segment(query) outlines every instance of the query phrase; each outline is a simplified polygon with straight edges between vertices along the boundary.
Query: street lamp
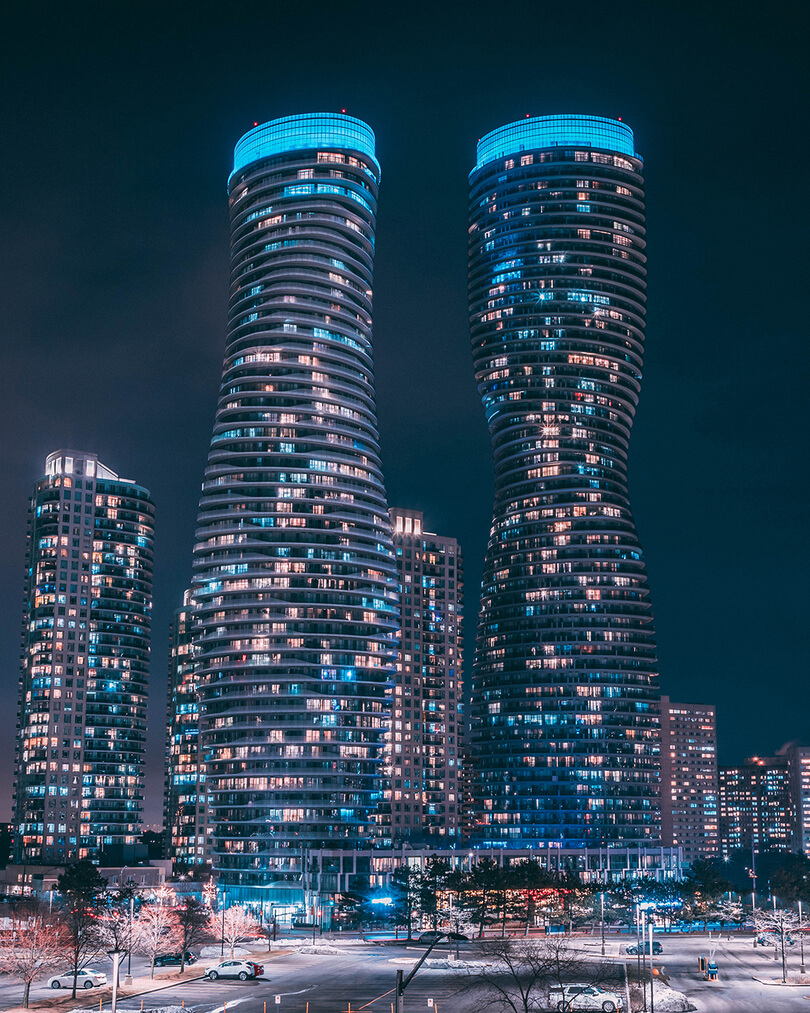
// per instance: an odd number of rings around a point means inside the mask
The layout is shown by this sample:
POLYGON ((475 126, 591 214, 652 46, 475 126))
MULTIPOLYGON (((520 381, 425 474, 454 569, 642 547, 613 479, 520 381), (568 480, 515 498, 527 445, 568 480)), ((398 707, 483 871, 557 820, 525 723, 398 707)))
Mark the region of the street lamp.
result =
POLYGON ((221 928, 221 957, 224 957, 225 933, 225 920, 226 898, 226 890, 223 886, 222 901, 221 928))
POLYGON ((117 1007, 117 997, 118 987, 119 967, 123 952, 117 948, 107 952, 113 962, 112 1008, 112 1013, 116 1013, 117 1007))
POLYGON ((605 914, 604 905, 605 903, 604 890, 600 893, 601 901, 601 956, 605 957, 605 914))
POLYGON ((798 900, 799 916, 799 927, 800 949, 800 974, 805 975, 805 968, 803 944, 803 916, 802 901, 798 900))

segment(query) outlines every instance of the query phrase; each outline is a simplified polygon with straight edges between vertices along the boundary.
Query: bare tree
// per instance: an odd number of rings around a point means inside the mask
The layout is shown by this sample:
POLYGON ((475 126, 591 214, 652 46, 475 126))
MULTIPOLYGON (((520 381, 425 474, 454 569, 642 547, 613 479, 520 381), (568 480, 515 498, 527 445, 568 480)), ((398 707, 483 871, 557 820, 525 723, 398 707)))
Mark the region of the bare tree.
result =
MULTIPOLYGON (((109 907, 99 919, 98 926, 100 943, 105 951, 116 950, 124 953, 128 952, 130 943, 130 926, 128 913, 116 907, 109 907)), ((120 974, 120 962, 113 969, 120 974)))
POLYGON ((134 925, 133 948, 149 957, 150 961, 150 977, 154 977, 155 959, 158 953, 165 949, 176 949, 179 945, 181 936, 176 911, 164 904, 157 903, 143 907, 134 925))
POLYGON ((73 981, 71 997, 76 998, 78 972, 103 953, 104 942, 100 930, 98 913, 106 885, 106 881, 90 861, 84 860, 67 867, 57 880, 57 888, 61 896, 61 922, 68 936, 70 969, 73 981))
POLYGON ((777 952, 781 948, 782 978, 783 984, 787 979, 786 956, 786 943, 790 934, 798 929, 799 925, 798 916, 792 912, 781 909, 759 911, 756 916, 756 931, 771 937, 777 952))
MULTIPOLYGON (((572 949, 564 938, 556 937, 542 941, 514 941, 501 939, 484 944, 485 952, 492 961, 471 973, 469 983, 474 996, 475 1009, 481 1013, 534 1013, 551 1008, 565 1010, 571 1000, 587 989, 598 989, 600 985, 613 981, 619 984, 616 968, 604 962, 589 960, 572 949), (566 995, 563 990, 566 985, 570 990, 572 981, 577 983, 575 993, 566 995)), ((607 1013, 617 1008, 607 992, 600 1006, 607 1013)))
POLYGON ((70 959, 70 943, 65 927, 48 919, 46 915, 32 912, 9 943, 0 948, 0 970, 23 982, 24 987, 23 1006, 28 1009, 31 984, 40 977, 52 970, 55 965, 63 964, 70 959))
POLYGON ((225 911, 222 923, 222 932, 224 941, 229 945, 231 958, 233 958, 235 946, 240 942, 254 937, 260 933, 260 925, 254 916, 238 905, 233 905, 225 911))
POLYGON ((177 910, 177 919, 182 949, 181 954, 181 973, 185 970, 186 954, 190 947, 196 943, 211 937, 212 923, 212 915, 208 907, 193 897, 186 897, 183 902, 177 910))

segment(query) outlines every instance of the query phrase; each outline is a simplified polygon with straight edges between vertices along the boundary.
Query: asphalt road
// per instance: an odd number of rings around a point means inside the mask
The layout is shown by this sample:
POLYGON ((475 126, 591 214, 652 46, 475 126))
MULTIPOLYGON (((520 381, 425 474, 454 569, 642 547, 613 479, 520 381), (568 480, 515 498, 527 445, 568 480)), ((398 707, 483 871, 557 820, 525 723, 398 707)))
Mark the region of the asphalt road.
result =
MULTIPOLYGON (((265 976, 257 981, 199 980, 181 983, 154 993, 118 1001, 120 1013, 139 1013, 182 1004, 193 1013, 360 1013, 390 1013, 397 967, 409 970, 409 964, 424 952, 424 947, 400 945, 346 947, 345 956, 290 954, 264 959, 265 976), (275 995, 281 995, 281 1004, 276 1004, 275 995)), ((810 986, 788 988, 763 985, 752 980, 752 976, 779 976, 782 964, 773 960, 773 950, 753 949, 751 937, 718 941, 714 957, 721 975, 716 983, 706 982, 698 969, 698 956, 710 954, 707 936, 661 936, 664 953, 655 959, 656 966, 663 967, 673 987, 685 992, 703 1013, 789 1013, 810 1009, 810 986)), ((466 976, 446 969, 421 968, 406 994, 405 1013, 472 1013, 475 1003, 465 989, 466 976), (432 1008, 427 1005, 428 998, 435 1000, 432 1008)), ((20 984, 0 977, 0 1011, 20 1002, 22 993, 20 984)), ((619 940, 608 939, 607 959, 635 964, 635 958, 625 956, 626 936, 619 940)), ((99 992, 90 989, 78 995, 75 1007, 98 1009, 99 992)), ((32 987, 31 1001, 56 995, 42 985, 32 987)), ((599 951, 599 940, 590 938, 575 943, 595 954, 599 951)), ((133 957, 133 974, 148 972, 148 963, 141 957, 133 957)), ((460 956, 476 959, 476 944, 469 943, 460 956)), ((798 953, 790 953, 788 969, 798 973, 798 953)), ((111 977, 111 967, 101 960, 95 965, 111 977)), ((109 991, 104 993, 103 1013, 110 1013, 109 991)), ((446 956, 447 946, 433 950, 433 956, 446 956)), ((156 970, 156 978, 164 977, 176 969, 156 970)), ((210 960, 197 963, 201 972, 210 960)))
MULTIPOLYGON (((719 941, 714 958, 720 975, 716 982, 706 982, 698 969, 698 956, 709 953, 708 937, 668 937, 659 936, 666 952, 655 959, 658 965, 663 965, 672 987, 685 992, 704 1013, 788 1013, 799 1010, 810 1010, 810 985, 785 987, 764 985, 752 980, 754 975, 764 977, 781 977, 781 954, 778 962, 773 959, 773 949, 753 948, 751 936, 719 941)), ((799 972, 799 954, 791 951, 788 956, 788 975, 799 972)))

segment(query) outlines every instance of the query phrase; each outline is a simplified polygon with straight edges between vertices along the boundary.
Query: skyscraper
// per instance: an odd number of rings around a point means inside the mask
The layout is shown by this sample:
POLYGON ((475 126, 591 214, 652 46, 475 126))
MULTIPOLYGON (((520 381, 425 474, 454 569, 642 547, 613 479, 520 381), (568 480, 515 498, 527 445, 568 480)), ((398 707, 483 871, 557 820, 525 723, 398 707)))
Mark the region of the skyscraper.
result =
POLYGON ((254 128, 237 143, 229 184, 231 219, 231 292, 228 332, 220 395, 200 503, 194 559, 195 655, 201 698, 201 729, 214 840, 214 865, 232 897, 296 878, 292 860, 308 845, 357 846, 370 839, 382 792, 383 742, 396 657, 397 598, 391 534, 380 464, 373 380, 371 305, 376 201, 380 175, 371 128, 351 116, 320 113, 285 117, 254 128))
POLYGON ((401 596, 401 637, 394 692, 389 749, 390 785, 383 824, 393 841, 454 843, 459 837, 461 818, 460 791, 463 696, 462 653, 463 563, 457 539, 425 532, 421 511, 394 508, 390 510, 401 596))
POLYGON ((186 591, 183 606, 175 611, 172 622, 169 657, 167 724, 167 744, 168 764, 164 803, 164 821, 167 839, 167 854, 178 864, 193 866, 208 863, 211 859, 211 843, 207 832, 208 812, 205 773, 199 741, 200 715, 199 696, 193 651, 193 614, 191 592, 186 591))
POLYGON ((147 490, 129 479, 122 479, 90 453, 62 449, 47 456, 44 476, 36 482, 30 507, 22 650, 22 665, 15 791, 17 861, 56 864, 98 857, 103 849, 126 858, 126 846, 134 844, 141 825, 151 613, 154 506, 147 490))
POLYGON ((495 469, 495 505, 485 563, 471 692, 480 836, 492 843, 537 840, 577 846, 656 841, 659 836, 659 730, 656 657, 645 567, 629 503, 627 481, 628 440, 640 390, 645 310, 645 231, 642 161, 634 152, 633 132, 622 122, 591 116, 543 116, 510 123, 479 141, 477 163, 470 176, 469 301, 475 372, 491 435, 495 469))
POLYGON ((716 713, 714 705, 674 703, 666 696, 661 697, 662 844, 682 847, 684 861, 690 862, 697 858, 717 856, 719 849, 718 826, 719 811, 716 713))

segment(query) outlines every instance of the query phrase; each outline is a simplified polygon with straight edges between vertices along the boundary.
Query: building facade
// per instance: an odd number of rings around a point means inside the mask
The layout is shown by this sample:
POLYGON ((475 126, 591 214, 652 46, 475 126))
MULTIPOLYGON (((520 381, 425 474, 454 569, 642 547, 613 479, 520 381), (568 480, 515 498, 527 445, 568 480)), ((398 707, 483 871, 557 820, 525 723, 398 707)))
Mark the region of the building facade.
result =
POLYGON ((169 658, 167 726, 168 765, 164 801, 164 823, 167 839, 167 854, 178 865, 191 867, 211 862, 212 845, 208 832, 208 810, 205 774, 199 740, 200 716, 199 697, 193 651, 193 613, 191 591, 186 591, 183 606, 174 613, 171 629, 169 658))
POLYGON ((275 120, 250 130, 237 144, 229 183, 231 226, 231 299, 221 389, 199 507, 194 561, 195 659, 201 706, 201 732, 214 843, 213 864, 230 896, 269 889, 291 877, 290 854, 324 842, 352 848, 370 840, 383 792, 384 743, 396 657, 397 591, 390 526, 380 464, 374 393, 371 329, 372 274, 379 170, 371 128, 351 116, 307 113, 275 120))
POLYGON ((457 539, 425 532, 422 512, 392 507, 391 518, 401 600, 400 647, 392 707, 388 775, 390 780, 381 822, 384 841, 435 841, 438 845, 459 840, 461 828, 461 795, 463 715, 463 562, 457 539))
POLYGON ((793 745, 786 750, 790 780, 790 786, 794 819, 794 832, 792 850, 802 852, 810 857, 810 747, 793 745))
POLYGON ((471 690, 478 833, 486 844, 549 840, 567 846, 654 842, 660 838, 660 745, 656 656, 645 566, 629 503, 627 480, 628 441, 640 390, 645 316, 645 229, 642 160, 634 153, 633 132, 622 122, 587 116, 544 116, 511 123, 485 136, 478 144, 478 161, 470 176, 469 305, 475 373, 493 443, 496 499, 485 563, 471 690))
POLYGON ((793 847, 796 824, 796 813, 791 790, 791 772, 786 754, 772 757, 751 757, 739 766, 720 766, 719 771, 719 812, 720 852, 724 856, 739 850, 758 853, 771 850, 790 851, 793 847))
POLYGON ((674 703, 666 696, 661 697, 661 735, 662 843, 666 846, 681 846, 686 863, 698 858, 717 856, 719 850, 718 820, 719 816, 716 712, 714 705, 674 703))
POLYGON ((124 850, 134 844, 140 831, 143 796, 147 691, 151 624, 154 506, 147 490, 131 480, 122 479, 90 453, 60 449, 47 457, 44 476, 36 482, 30 504, 15 786, 15 854, 20 863, 62 864, 124 850))

